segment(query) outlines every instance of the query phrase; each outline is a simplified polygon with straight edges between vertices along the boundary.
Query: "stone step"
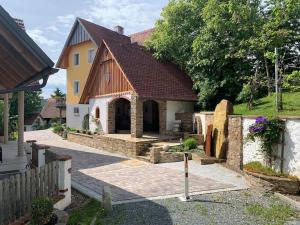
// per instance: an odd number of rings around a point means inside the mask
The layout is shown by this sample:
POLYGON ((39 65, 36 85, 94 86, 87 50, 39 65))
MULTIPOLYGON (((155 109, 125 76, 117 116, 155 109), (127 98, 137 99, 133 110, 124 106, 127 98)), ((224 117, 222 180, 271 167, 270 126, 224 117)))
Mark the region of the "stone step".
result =
POLYGON ((227 161, 224 159, 218 159, 214 157, 209 157, 205 155, 197 153, 192 153, 192 159, 195 161, 200 162, 201 165, 205 165, 217 163, 222 163, 227 161))
POLYGON ((137 159, 145 162, 150 162, 150 153, 149 155, 141 156, 143 155, 137 156, 137 159))

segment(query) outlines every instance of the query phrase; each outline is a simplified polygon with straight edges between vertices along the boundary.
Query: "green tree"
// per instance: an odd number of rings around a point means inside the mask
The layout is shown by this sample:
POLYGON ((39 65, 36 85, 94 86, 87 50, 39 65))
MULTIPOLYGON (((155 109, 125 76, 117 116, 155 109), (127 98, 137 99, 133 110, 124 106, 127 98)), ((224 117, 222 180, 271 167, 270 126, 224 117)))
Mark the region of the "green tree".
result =
POLYGON ((150 40, 146 43, 148 48, 153 51, 156 58, 163 60, 169 60, 177 64, 189 74, 194 82, 194 87, 198 94, 202 108, 211 109, 223 98, 234 101, 242 90, 244 84, 255 85, 249 89, 261 92, 273 91, 273 64, 274 56, 273 52, 275 47, 281 47, 284 56, 296 56, 299 51, 299 24, 300 6, 298 0, 227 0, 223 1, 217 0, 171 0, 163 10, 161 19, 156 22, 156 30, 150 40), (255 79, 261 82, 248 82, 255 79))
MULTIPOLYGON (((41 91, 25 91, 24 102, 24 113, 25 117, 33 113, 40 112, 41 110, 41 103, 42 99, 41 95, 41 91)), ((12 96, 12 98, 10 100, 10 116, 13 116, 18 115, 18 93, 14 93, 12 96)))
POLYGON ((58 88, 56 88, 56 89, 51 96, 53 98, 64 98, 66 95, 58 88))

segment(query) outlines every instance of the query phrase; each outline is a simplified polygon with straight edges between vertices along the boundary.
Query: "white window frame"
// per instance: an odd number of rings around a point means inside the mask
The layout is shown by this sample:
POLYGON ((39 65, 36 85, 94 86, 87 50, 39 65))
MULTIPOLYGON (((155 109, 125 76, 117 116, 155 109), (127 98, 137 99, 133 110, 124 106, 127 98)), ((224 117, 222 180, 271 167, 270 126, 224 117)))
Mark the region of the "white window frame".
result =
POLYGON ((73 91, 74 95, 78 95, 80 91, 80 81, 78 80, 74 80, 73 83, 73 91), (76 89, 78 89, 76 92, 75 85, 77 82, 78 84, 78 88, 76 89))
POLYGON ((73 54, 73 65, 75 66, 79 66, 80 64, 80 54, 76 52, 76 53, 73 54), (78 64, 76 64, 76 55, 78 55, 78 64))
POLYGON ((89 49, 88 52, 88 63, 92 64, 94 60, 96 52, 95 53, 95 49, 91 48, 93 49, 89 49), (93 58, 90 58, 90 52, 93 52, 94 56, 93 54, 93 58))

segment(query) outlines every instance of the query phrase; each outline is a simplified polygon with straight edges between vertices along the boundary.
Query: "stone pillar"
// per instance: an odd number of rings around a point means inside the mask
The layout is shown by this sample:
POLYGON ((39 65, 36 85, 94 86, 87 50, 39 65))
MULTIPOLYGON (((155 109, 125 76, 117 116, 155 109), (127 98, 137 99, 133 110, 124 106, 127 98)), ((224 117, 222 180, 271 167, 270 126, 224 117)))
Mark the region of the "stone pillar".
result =
POLYGON ((24 156, 24 91, 20 91, 19 93, 18 91, 18 156, 24 156))
POLYGON ((240 116, 228 116, 228 146, 227 159, 226 164, 230 166, 233 169, 237 170, 241 170, 243 166, 243 128, 242 117, 240 116))
POLYGON ((167 112, 167 102, 165 101, 158 101, 159 105, 159 133, 161 134, 165 134, 166 132, 166 128, 167 112))
POLYGON ((108 107, 107 122, 107 133, 112 134, 116 132, 115 125, 115 117, 116 111, 115 100, 111 101, 113 102, 108 103, 108 107))
POLYGON ((55 204, 54 207, 60 210, 64 210, 65 208, 71 204, 71 156, 64 156, 62 155, 57 157, 58 165, 58 190, 60 195, 65 195, 64 199, 55 204))
POLYGON ((143 103, 139 97, 135 95, 132 95, 131 100, 131 136, 135 138, 139 138, 142 137, 143 133, 143 103))
POLYGON ((9 94, 4 94, 4 113, 3 111, 4 117, 4 144, 8 144, 8 139, 9 131, 8 133, 9 125, 9 94))

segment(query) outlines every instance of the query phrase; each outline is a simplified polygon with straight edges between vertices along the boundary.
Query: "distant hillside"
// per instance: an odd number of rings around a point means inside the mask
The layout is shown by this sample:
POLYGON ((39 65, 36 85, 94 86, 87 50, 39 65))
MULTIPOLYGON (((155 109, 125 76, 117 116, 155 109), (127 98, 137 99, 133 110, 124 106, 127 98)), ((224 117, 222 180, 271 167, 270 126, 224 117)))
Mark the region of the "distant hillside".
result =
MULTIPOLYGON (((271 96, 265 97, 258 100, 257 100, 255 105, 252 110, 248 110, 247 105, 246 103, 235 105, 234 106, 234 113, 236 114, 249 115, 257 115, 274 116, 276 115, 275 108, 275 93, 271 96)), ((300 116, 300 92, 296 92, 294 93, 284 93, 283 96, 283 110, 278 113, 278 115, 299 116, 300 116)))

